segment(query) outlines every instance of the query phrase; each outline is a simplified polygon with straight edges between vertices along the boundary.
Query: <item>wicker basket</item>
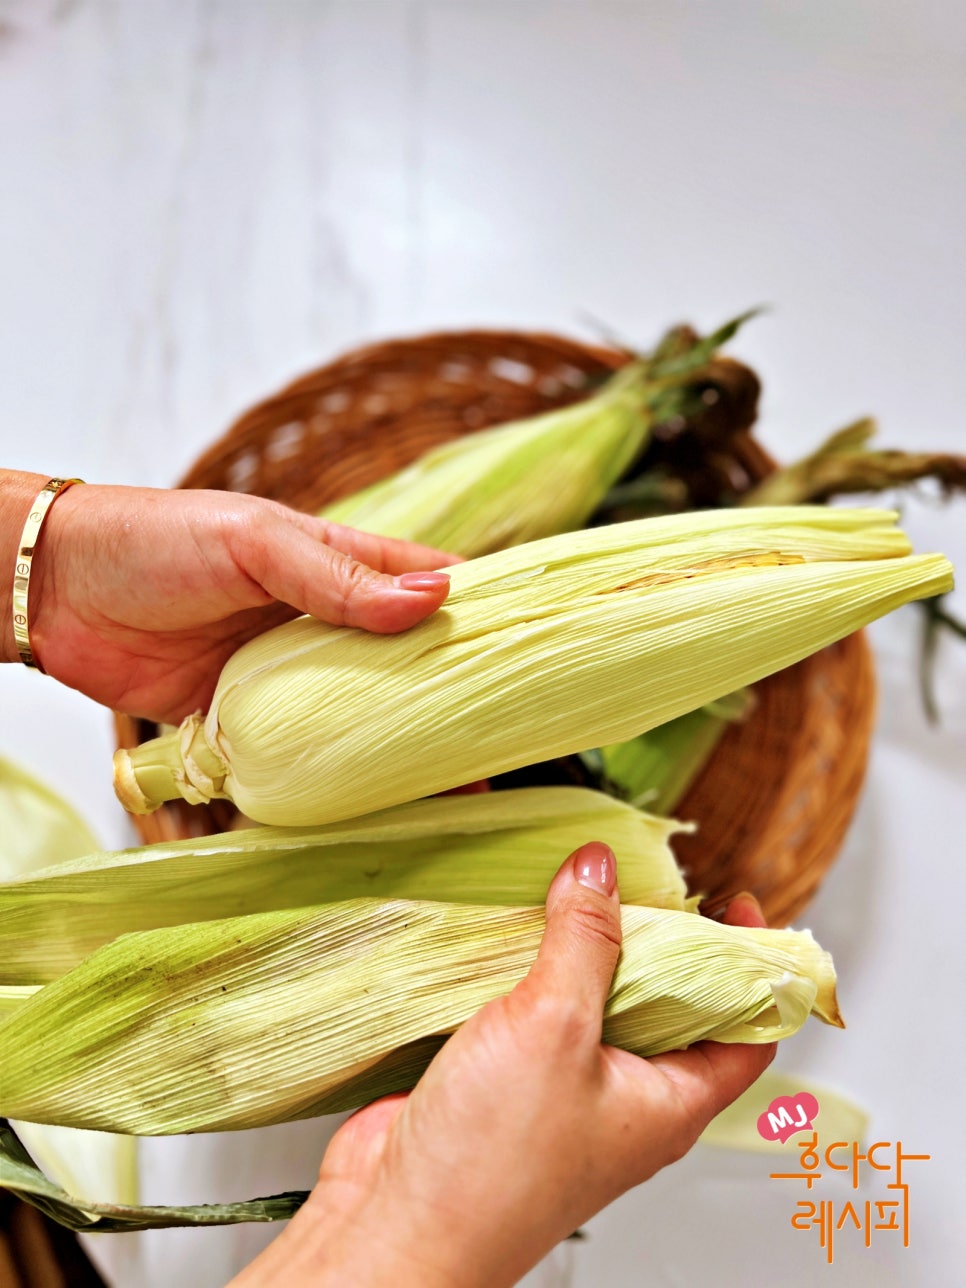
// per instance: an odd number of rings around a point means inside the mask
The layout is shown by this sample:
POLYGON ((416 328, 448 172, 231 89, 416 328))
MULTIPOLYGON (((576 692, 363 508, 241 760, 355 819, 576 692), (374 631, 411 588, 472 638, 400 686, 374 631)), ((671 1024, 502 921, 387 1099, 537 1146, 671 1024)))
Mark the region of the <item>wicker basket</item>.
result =
MULTIPOLYGON (((180 486, 221 488, 258 494, 313 511, 411 462, 430 446, 492 424, 559 406, 584 395, 587 378, 601 376, 625 362, 627 355, 544 334, 475 331, 439 334, 367 346, 307 375, 249 411, 197 461, 180 486)), ((714 911, 740 889, 756 893, 771 924, 786 924, 805 906, 835 856, 852 815, 863 779, 874 708, 874 676, 865 638, 856 635, 757 685, 757 705, 748 721, 729 729, 713 758, 675 813, 699 823, 698 835, 680 838, 677 849, 692 890, 706 895, 706 910, 714 911)), ((759 383, 748 367, 718 358, 709 367, 702 412, 683 435, 675 425, 658 430, 646 462, 672 462, 679 475, 693 471, 695 501, 702 502, 702 487, 720 497, 737 495, 774 466, 749 432, 755 416, 759 383)), ((229 827, 235 810, 227 801, 198 808, 177 800, 136 821, 146 842, 202 834, 229 827)), ((156 733, 148 723, 117 717, 119 745, 132 746, 156 733)))

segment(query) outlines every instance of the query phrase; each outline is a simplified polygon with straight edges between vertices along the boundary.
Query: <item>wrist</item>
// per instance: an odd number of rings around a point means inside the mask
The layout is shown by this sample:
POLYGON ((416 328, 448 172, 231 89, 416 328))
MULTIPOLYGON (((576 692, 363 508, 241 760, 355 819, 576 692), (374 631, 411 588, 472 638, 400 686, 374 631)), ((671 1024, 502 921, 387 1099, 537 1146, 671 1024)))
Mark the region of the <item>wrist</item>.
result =
POLYGON ((496 1281, 486 1275, 478 1276, 460 1253, 451 1228, 409 1211, 404 1201, 389 1197, 384 1204, 380 1192, 361 1192, 355 1187, 333 1181, 319 1183, 283 1233, 233 1281, 229 1288, 271 1288, 284 1280, 287 1288, 371 1288, 374 1284, 392 1283, 394 1288, 455 1288, 495 1288, 496 1281))
POLYGON ((20 541, 31 505, 48 480, 49 476, 13 470, 0 470, 0 659, 4 662, 19 662, 20 656, 14 635, 12 615, 14 576, 20 541))
POLYGON ((324 1264, 329 1271, 332 1285, 347 1288, 369 1288, 373 1284, 391 1283, 397 1288, 475 1288, 476 1280, 472 1274, 466 1274, 464 1260, 452 1245, 453 1224, 427 1219, 427 1213, 413 1209, 400 1194, 387 1194, 380 1187, 362 1195, 355 1188, 345 1189, 338 1184, 321 1182, 311 1196, 317 1211, 328 1214, 328 1241, 324 1250, 324 1264))
POLYGON ((553 1246, 555 1238, 545 1242, 526 1219, 521 1230, 514 1221, 501 1221, 496 1211, 488 1211, 487 1203, 466 1202, 466 1195, 457 1181, 453 1192, 439 1193, 433 1201, 407 1189, 405 1181, 398 1185, 383 1182, 366 1191, 323 1181, 317 1185, 311 1201, 316 1211, 329 1217, 323 1262, 332 1277, 310 1282, 354 1288, 369 1288, 375 1284, 391 1283, 397 1288, 510 1288, 553 1246))

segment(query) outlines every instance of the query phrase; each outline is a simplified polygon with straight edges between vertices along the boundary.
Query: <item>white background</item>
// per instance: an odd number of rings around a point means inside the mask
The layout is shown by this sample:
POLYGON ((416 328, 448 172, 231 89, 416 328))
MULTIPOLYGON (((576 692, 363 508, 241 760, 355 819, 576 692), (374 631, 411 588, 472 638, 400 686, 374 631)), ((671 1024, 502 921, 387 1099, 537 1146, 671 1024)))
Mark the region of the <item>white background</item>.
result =
MULTIPOLYGON (((0 459, 8 466, 124 483, 168 485, 236 414, 289 378, 364 339, 470 324, 546 327, 579 334, 587 313, 645 346, 677 319, 708 327, 754 303, 774 305, 733 347, 765 380, 761 437, 786 460, 862 412, 880 416, 884 444, 963 450, 966 9, 940 0, 602 2, 192 0, 0 0, 0 459)), ((933 1156, 911 1167, 911 1247, 882 1232, 869 1250, 843 1238, 830 1268, 816 1239, 788 1226, 798 1192, 768 1178, 769 1161, 699 1150, 589 1223, 587 1241, 569 1254, 575 1285, 951 1285, 962 1283, 963 983, 962 879, 966 750, 966 649, 947 640, 940 657, 941 729, 926 727, 915 686, 918 614, 909 608, 875 629, 882 705, 868 787, 847 847, 806 920, 838 960, 846 1033, 810 1026, 782 1048, 781 1067, 847 1091, 873 1114, 872 1135, 933 1156)), ((133 836, 110 791, 111 727, 105 712, 48 680, 9 666, 0 677, 0 749, 60 787, 113 847, 133 836)), ((251 1135, 148 1142, 143 1149, 146 1201, 188 1202, 245 1197, 310 1184, 328 1126, 313 1122, 251 1135)), ((251 1228, 100 1237, 95 1252, 121 1288, 207 1288, 224 1282, 272 1232, 251 1228)), ((966 557, 966 510, 906 500, 904 521, 917 546, 966 557)))

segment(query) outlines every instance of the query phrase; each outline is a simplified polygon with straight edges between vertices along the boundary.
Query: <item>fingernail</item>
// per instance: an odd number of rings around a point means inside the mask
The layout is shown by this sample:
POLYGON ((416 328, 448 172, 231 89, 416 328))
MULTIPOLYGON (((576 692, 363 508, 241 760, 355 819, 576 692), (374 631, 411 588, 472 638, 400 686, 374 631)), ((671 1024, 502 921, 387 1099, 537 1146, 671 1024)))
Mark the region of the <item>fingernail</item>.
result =
POLYGON ((747 891, 742 891, 735 895, 730 902, 729 906, 737 901, 743 901, 754 909, 758 915, 763 915, 761 907, 756 897, 751 893, 747 891))
POLYGON ((447 586, 450 580, 448 574, 437 571, 427 571, 425 572, 412 572, 399 575, 394 580, 397 587, 409 591, 436 591, 447 586))
POLYGON ((713 920, 727 924, 744 924, 743 920, 736 923, 734 919, 736 915, 740 918, 749 914, 754 921, 764 920, 764 915, 756 897, 748 891, 742 891, 725 897, 723 903, 716 900, 714 904, 701 905, 701 913, 713 920))
POLYGON ((583 846, 575 852, 573 859, 573 868, 575 879, 582 885, 608 896, 612 895, 616 886, 616 861, 612 850, 605 843, 593 842, 583 846))

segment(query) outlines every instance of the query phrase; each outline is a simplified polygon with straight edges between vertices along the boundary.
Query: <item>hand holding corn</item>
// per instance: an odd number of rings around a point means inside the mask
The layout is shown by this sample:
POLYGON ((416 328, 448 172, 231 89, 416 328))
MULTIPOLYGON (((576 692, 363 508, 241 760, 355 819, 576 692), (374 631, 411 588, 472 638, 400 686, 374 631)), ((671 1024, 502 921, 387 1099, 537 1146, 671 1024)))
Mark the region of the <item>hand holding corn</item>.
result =
MULTIPOLYGON (((352 1117, 331 1141, 312 1195, 282 1236, 236 1278, 231 1288, 254 1288, 284 1282, 291 1287, 393 1282, 399 1288, 453 1283, 490 1288, 515 1283, 546 1252, 613 1199, 686 1153, 710 1119, 745 1090, 771 1061, 775 1047, 709 1043, 645 1060, 601 1042, 603 1013, 620 949, 621 933, 614 854, 604 844, 592 843, 576 851, 561 867, 548 892, 546 929, 536 962, 513 991, 485 1006, 450 1039, 411 1094, 384 1097, 352 1117)), ((754 901, 739 899, 729 909, 732 925, 763 926, 754 901)))
MULTIPOLYGON (((431 571, 453 562, 451 557, 417 544, 372 536, 250 495, 205 491, 182 491, 93 485, 70 489, 52 508, 38 543, 30 587, 30 637, 36 654, 47 673, 116 710, 169 723, 209 704, 221 666, 243 642, 303 612, 329 622, 386 634, 404 630, 434 611, 447 596, 447 575, 431 571)), ((45 476, 0 470, 0 553, 5 567, 14 567, 16 542, 31 502, 45 482, 45 476)), ((0 606, 3 660, 17 661, 6 581, 0 606)))

